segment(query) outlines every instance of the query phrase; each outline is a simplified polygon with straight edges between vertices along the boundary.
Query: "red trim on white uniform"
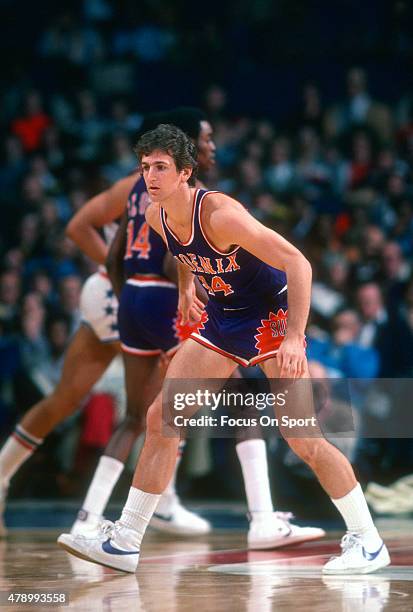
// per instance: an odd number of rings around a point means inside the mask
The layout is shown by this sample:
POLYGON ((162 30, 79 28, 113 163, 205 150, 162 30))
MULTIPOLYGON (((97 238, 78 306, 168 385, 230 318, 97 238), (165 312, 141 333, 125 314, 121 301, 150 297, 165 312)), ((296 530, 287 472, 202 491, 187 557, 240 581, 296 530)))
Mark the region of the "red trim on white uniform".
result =
POLYGON ((28 442, 19 436, 18 433, 14 432, 11 434, 17 442, 25 448, 31 451, 35 451, 37 449, 37 445, 32 445, 28 442))

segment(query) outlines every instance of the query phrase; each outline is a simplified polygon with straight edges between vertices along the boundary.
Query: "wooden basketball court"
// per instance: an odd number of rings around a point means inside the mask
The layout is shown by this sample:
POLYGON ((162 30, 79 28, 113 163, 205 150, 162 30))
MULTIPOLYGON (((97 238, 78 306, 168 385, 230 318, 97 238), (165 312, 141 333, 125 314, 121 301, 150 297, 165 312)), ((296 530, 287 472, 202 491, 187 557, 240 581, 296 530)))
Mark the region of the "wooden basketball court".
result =
POLYGON ((6 540, 0 542, 0 589, 3 593, 2 610, 91 610, 109 612, 133 611, 164 612, 206 612, 217 610, 259 612, 293 610, 348 611, 413 611, 413 521, 392 521, 380 526, 392 557, 392 566, 372 575, 343 577, 321 576, 321 566, 330 556, 338 552, 338 540, 341 534, 329 533, 325 540, 282 550, 253 552, 245 550, 245 530, 219 530, 207 537, 195 540, 174 540, 151 531, 145 538, 140 566, 136 575, 128 575, 80 560, 66 553, 56 545, 56 538, 62 529, 14 529, 6 540), (22 590, 65 592, 70 600, 68 605, 27 605, 7 604, 4 600, 4 592, 18 592, 22 590))

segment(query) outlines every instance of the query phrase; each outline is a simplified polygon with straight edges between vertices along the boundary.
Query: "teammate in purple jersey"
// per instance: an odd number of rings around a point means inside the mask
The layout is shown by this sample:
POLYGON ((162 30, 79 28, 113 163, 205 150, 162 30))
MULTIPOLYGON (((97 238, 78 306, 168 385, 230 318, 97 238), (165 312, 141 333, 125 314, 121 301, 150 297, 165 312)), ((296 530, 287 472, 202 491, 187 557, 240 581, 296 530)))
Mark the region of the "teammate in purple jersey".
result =
MULTIPOLYGON (((148 226, 145 217, 146 209, 150 201, 143 178, 139 178, 129 195, 125 220, 126 228, 125 233, 120 228, 120 236, 126 237, 126 245, 122 244, 121 249, 124 253, 123 262, 123 269, 126 280, 120 293, 119 324, 122 351, 128 354, 140 357, 158 356, 165 352, 169 357, 176 351, 180 343, 188 337, 191 330, 180 325, 177 315, 178 296, 176 283, 165 275, 168 257, 166 246, 161 237, 148 226)), ((114 276, 114 287, 118 285, 118 278, 114 276)), ((134 360, 137 370, 142 365, 134 360)))
MULTIPOLYGON (((82 324, 72 338, 66 351, 61 378, 53 392, 28 410, 0 450, 0 538, 8 534, 3 519, 9 482, 20 468, 43 442, 44 438, 60 423, 75 412, 120 351, 119 333, 117 321, 118 302, 104 266, 110 245, 118 226, 116 222, 124 213, 129 195, 136 185, 147 196, 146 187, 138 171, 134 174, 118 181, 110 188, 92 198, 76 213, 67 226, 66 233, 89 258, 99 265, 99 270, 88 278, 82 289, 80 306, 82 315, 82 324)), ((117 429, 99 461, 94 477, 72 529, 75 533, 92 530, 102 519, 102 515, 113 489, 121 474, 136 438, 143 430, 145 425, 141 410, 142 404, 146 408, 160 387, 161 378, 153 381, 155 392, 152 392, 150 384, 145 387, 147 398, 141 390, 127 396, 127 416, 117 429)), ((169 520, 154 519, 157 528, 175 533, 198 535, 210 530, 208 521, 185 509, 174 494, 174 482, 172 481, 164 499, 165 514, 169 520)), ((197 139, 202 163, 207 165, 213 161, 214 147, 209 145, 211 128, 207 125, 198 126, 197 139)), ((161 257, 165 256, 166 248, 161 238, 151 229, 153 241, 160 243, 161 257)), ((155 117, 150 125, 155 127, 158 121, 155 117)), ((143 368, 143 378, 147 374, 143 368)))
MULTIPOLYGON (((128 400, 126 417, 114 433, 101 458, 77 518, 71 529, 71 534, 82 536, 95 530, 102 521, 105 507, 136 439, 145 430, 145 417, 148 406, 160 389, 166 368, 164 354, 171 357, 181 343, 196 326, 192 325, 181 326, 177 317, 177 307, 178 297, 175 268, 166 264, 171 258, 161 237, 148 226, 144 213, 149 201, 145 183, 138 173, 130 185, 130 190, 119 230, 113 241, 108 260, 108 269, 114 292, 119 300, 118 323, 124 365, 126 393, 128 400)), ((152 527, 174 534, 194 536, 208 533, 212 527, 208 521, 183 507, 176 493, 175 484, 176 475, 185 442, 178 449, 175 471, 159 504, 159 513, 153 517, 152 527)), ((202 152, 202 162, 204 169, 208 169, 214 161, 215 146, 210 138, 211 128, 207 122, 202 123, 198 112, 192 129, 199 148, 202 152)), ((170 115, 155 113, 146 117, 143 125, 155 127, 161 118, 170 115)), ((119 203, 113 201, 113 207, 118 209, 119 203)))
MULTIPOLYGON (((307 385, 299 385, 309 377, 304 345, 311 293, 311 266, 302 254, 289 242, 251 217, 241 204, 224 194, 210 192, 200 215, 199 231, 203 230, 203 237, 223 258, 242 248, 252 261, 257 260, 270 267, 275 278, 280 270, 285 272, 288 284, 289 306, 287 330, 275 356, 269 351, 260 365, 269 379, 282 378, 295 399, 284 407, 285 414, 306 417, 313 413, 312 398, 307 385), (305 391, 304 403, 296 392, 297 388, 305 391)), ((104 527, 97 537, 79 541, 69 550, 91 561, 129 572, 135 572, 138 564, 140 545, 148 523, 173 472, 179 438, 163 436, 162 391, 148 410, 146 438, 126 504, 119 520, 104 527)), ((194 229, 194 208, 196 201, 196 189, 192 186, 197 165, 195 148, 186 135, 174 126, 162 125, 141 137, 136 148, 152 203, 145 212, 148 223, 159 233, 163 233, 161 213, 167 224, 167 230, 184 249, 183 253, 207 273, 193 245, 202 244, 202 238, 194 229)), ((279 429, 294 452, 309 465, 341 514, 347 526, 347 532, 342 541, 342 553, 325 564, 323 572, 333 574, 351 574, 370 573, 390 563, 388 552, 374 525, 361 488, 347 459, 317 431, 317 437, 290 437, 287 427, 283 425, 279 429)), ((235 359, 189 339, 169 364, 167 379, 205 379, 218 374, 224 379, 230 376, 237 366, 235 359)), ((227 294, 227 300, 210 302, 219 313, 213 324, 227 331, 225 304, 232 308, 248 308, 242 286, 236 279, 243 276, 242 267, 230 266, 231 279, 212 281, 220 276, 217 261, 207 279, 213 293, 227 294)), ((202 306, 196 297, 193 272, 188 265, 179 264, 179 306, 184 322, 188 317, 198 321, 202 314, 202 306)), ((255 285, 258 303, 269 298, 267 287, 260 282, 255 285)), ((254 312, 252 324, 244 326, 245 333, 252 333, 257 319, 254 312)), ((236 337, 231 337, 229 343, 235 355, 239 349, 236 337)), ((235 326, 241 325, 242 314, 232 320, 235 326)), ((243 279, 254 284, 254 275, 243 279)), ((222 349, 218 340, 216 348, 222 349)))

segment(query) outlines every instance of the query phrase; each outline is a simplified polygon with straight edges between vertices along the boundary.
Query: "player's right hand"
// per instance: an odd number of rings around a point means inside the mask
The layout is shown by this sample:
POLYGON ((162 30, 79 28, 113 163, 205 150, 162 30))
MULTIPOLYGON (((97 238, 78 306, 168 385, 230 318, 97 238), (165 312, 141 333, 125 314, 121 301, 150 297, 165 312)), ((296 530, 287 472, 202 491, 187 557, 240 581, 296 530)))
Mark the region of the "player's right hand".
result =
POLYGON ((196 322, 200 321, 205 307, 203 303, 196 295, 195 287, 192 283, 189 288, 180 292, 179 296, 178 309, 181 315, 181 323, 183 324, 196 322))

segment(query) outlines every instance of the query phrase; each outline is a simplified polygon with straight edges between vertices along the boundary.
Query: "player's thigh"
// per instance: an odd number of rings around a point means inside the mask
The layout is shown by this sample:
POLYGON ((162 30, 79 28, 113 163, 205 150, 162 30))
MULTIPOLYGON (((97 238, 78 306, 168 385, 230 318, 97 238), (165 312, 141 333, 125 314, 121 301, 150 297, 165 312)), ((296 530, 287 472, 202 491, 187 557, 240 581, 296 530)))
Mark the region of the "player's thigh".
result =
POLYGON ((88 326, 81 325, 73 337, 66 352, 64 362, 61 378, 56 391, 59 392, 68 392, 77 398, 80 398, 86 395, 103 374, 113 359, 119 353, 120 347, 119 342, 102 343, 88 326))
POLYGON ((171 361, 166 374, 161 396, 157 398, 157 412, 162 411, 163 422, 172 425, 177 414, 184 418, 189 418, 203 408, 207 410, 210 404, 206 394, 217 393, 221 390, 232 373, 237 368, 237 364, 229 358, 203 346, 191 339, 187 339, 171 361))
POLYGON ((178 378, 179 379, 197 379, 208 378, 227 379, 235 370, 238 366, 233 360, 209 348, 207 348, 190 338, 185 341, 172 359, 166 373, 166 379, 178 378))
MULTIPOLYGON (((195 392, 197 386, 210 390, 219 390, 225 383, 238 366, 230 359, 212 350, 208 349, 191 339, 187 339, 173 357, 167 370, 162 390, 153 401, 148 414, 148 426, 156 429, 162 421, 162 412, 171 398, 170 396, 176 392, 195 392)), ((188 412, 195 413, 199 407, 195 407, 188 412)))
POLYGON ((321 436, 321 432, 319 427, 314 404, 313 390, 312 383, 308 368, 308 364, 306 361, 304 376, 298 379, 280 378, 280 367, 274 357, 261 363, 260 366, 269 380, 271 392, 278 398, 274 409, 280 423, 280 431, 285 438, 299 437, 300 438, 321 436))

